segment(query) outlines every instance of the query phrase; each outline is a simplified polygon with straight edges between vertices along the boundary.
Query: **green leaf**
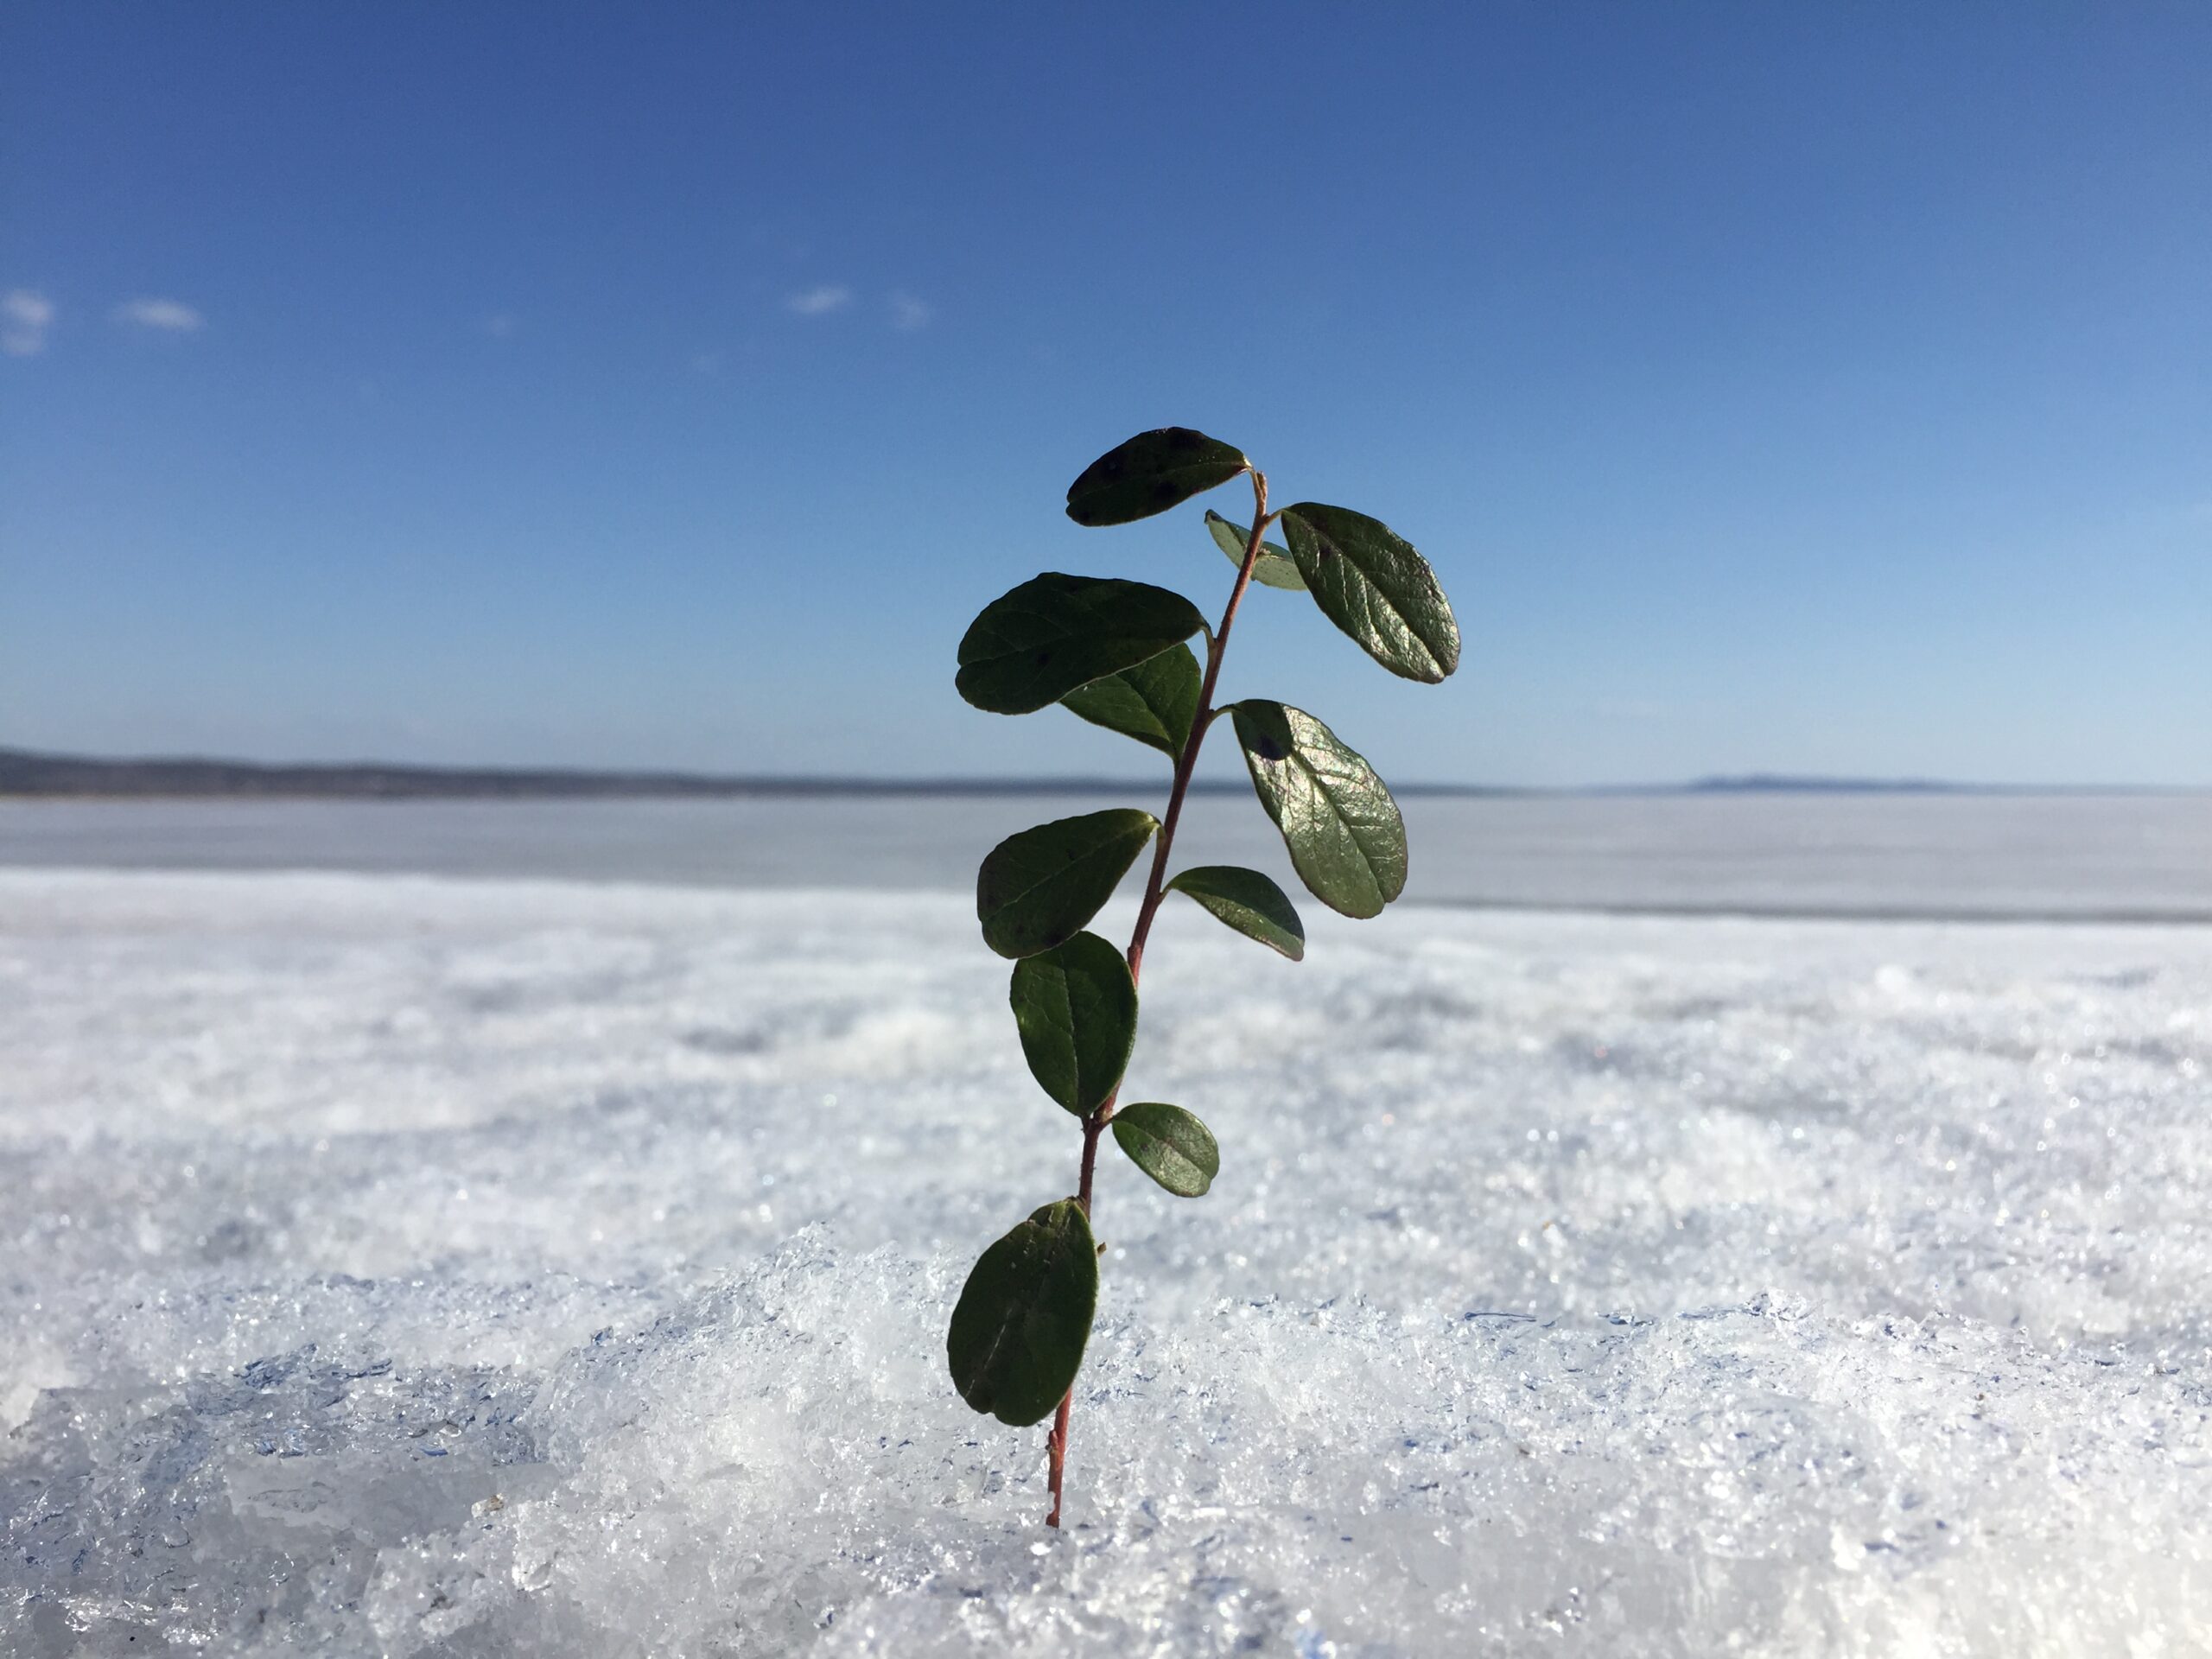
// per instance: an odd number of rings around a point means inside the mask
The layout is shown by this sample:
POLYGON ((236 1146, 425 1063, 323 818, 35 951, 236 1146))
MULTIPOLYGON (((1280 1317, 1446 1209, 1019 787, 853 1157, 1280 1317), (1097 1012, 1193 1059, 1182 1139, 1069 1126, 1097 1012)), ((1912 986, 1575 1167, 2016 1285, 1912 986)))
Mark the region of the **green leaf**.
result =
POLYGON ((1258 795, 1283 836, 1295 869, 1310 891, 1332 908, 1353 918, 1371 918, 1402 893, 1407 874, 1407 845, 1402 819, 1389 791, 1363 757, 1341 742, 1322 722, 1303 711, 1275 702, 1249 700, 1230 705, 1233 722, 1258 795))
POLYGON ((1059 946, 1085 926, 1102 907, 1160 824, 1148 812, 1132 809, 1114 809, 1058 820, 1018 833, 1000 842, 984 860, 977 875, 977 913, 987 944, 1001 956, 1020 959, 1059 946))
POLYGON ((976 617, 959 644, 957 688, 966 702, 991 713, 1024 714, 1047 707, 1082 685, 1145 662, 1202 630, 1205 620, 1191 602, 1169 590, 1139 582, 1043 573, 996 599, 976 617))
POLYGON ((955 1385, 969 1408, 1014 1427, 1032 1426, 1052 1413, 1068 1391, 1079 1369, 1094 1315, 1098 1279, 1096 1249, 1084 1208, 1071 1198, 1040 1208, 986 1249, 971 1269, 950 1319, 946 1353, 955 1385))
POLYGON ((1116 1141, 1134 1162, 1166 1191, 1178 1196, 1193 1198, 1205 1194, 1218 1170, 1218 1147, 1213 1135, 1196 1116, 1180 1108, 1160 1103, 1139 1103, 1120 1109, 1109 1122, 1116 1141))
POLYGON ((1304 930, 1290 900, 1276 883, 1262 873, 1239 867, 1210 866, 1184 869, 1166 884, 1168 889, 1182 892, 1228 925, 1294 961, 1302 960, 1305 945, 1304 930))
POLYGON ((1078 1117, 1086 1117, 1110 1097, 1121 1081, 1134 1046, 1139 998, 1123 952, 1095 933, 1084 931, 1055 949, 1019 960, 1013 971, 1009 997, 1025 1055, 1035 1079, 1055 1101, 1078 1117))
POLYGON ((1302 502, 1284 510, 1281 520, 1292 554, 1317 604, 1335 624, 1390 672, 1423 683, 1438 683, 1457 669, 1460 648, 1459 631, 1451 607, 1430 566, 1411 545, 1377 520, 1347 509, 1302 502))
POLYGON ((1135 666, 1081 686, 1060 699, 1064 706, 1084 720, 1132 737, 1178 759, 1188 738, 1202 690, 1202 671, 1189 647, 1178 645, 1135 666))
POLYGON ((1248 470, 1250 462, 1236 448, 1190 429, 1168 427, 1141 433, 1093 461, 1069 488, 1066 512, 1079 525, 1101 526, 1128 523, 1164 512, 1248 470))
MULTIPOLYGON (((1276 543, 1262 541, 1261 552, 1254 565, 1253 580, 1278 589, 1304 591, 1306 584, 1290 553, 1276 543)), ((1241 526, 1208 509, 1205 520, 1215 543, 1236 566, 1242 567, 1249 540, 1249 526, 1241 526)))

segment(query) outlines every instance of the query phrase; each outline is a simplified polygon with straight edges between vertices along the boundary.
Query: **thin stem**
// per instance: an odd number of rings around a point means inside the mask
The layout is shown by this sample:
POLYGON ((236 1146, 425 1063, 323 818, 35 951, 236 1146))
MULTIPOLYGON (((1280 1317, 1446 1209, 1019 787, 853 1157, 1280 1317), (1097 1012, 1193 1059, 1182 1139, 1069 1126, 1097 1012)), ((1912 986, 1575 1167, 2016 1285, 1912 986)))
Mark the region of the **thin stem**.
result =
MULTIPOLYGON (((1255 498, 1254 517, 1247 549, 1218 626, 1208 636, 1207 659, 1190 735, 1176 761, 1170 793, 1135 928, 1126 952, 1133 982, 1138 980, 1152 923, 1163 899, 1170 851, 1202 743, 1213 718, 1212 702, 1230 633, 1258 558, 1268 518, 1266 476, 1255 467, 1250 472, 1255 498)), ((1049 1487, 1052 1503, 1046 1524, 1059 1528, 1072 1397, 1072 1387, 1059 1403, 1048 1441, 1049 1487)), ((1093 1184, 1098 1140, 1115 1112, 1118 1090, 1085 1120, 1077 1199, 1088 1218, 1093 1211, 1093 1184)))
MULTIPOLYGON (((1222 618, 1209 643, 1208 658, 1189 738, 1179 760, 1151 870, 1128 952, 1133 980, 1141 976, 1142 957, 1152 923, 1164 895, 1167 862, 1184 803, 1204 739, 1211 723, 1218 676, 1231 629, 1261 550, 1268 517, 1266 478, 1256 467, 1251 472, 1255 497, 1255 515, 1245 553, 1222 618)), ((1111 1103, 1102 1109, 1110 1115, 1111 1103)))

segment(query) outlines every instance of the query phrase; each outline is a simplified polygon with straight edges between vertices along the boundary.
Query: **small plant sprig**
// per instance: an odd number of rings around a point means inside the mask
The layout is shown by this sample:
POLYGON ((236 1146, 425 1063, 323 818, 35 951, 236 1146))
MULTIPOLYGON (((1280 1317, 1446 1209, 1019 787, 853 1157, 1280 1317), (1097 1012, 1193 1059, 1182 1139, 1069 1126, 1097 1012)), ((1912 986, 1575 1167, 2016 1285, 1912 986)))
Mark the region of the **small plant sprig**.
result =
POLYGON ((1249 530, 1208 510, 1205 525, 1237 571, 1217 628, 1179 594, 1138 582, 1043 573, 983 609, 960 641, 957 689, 969 703, 993 714, 1023 715, 1054 705, 1163 752, 1173 766, 1164 817, 1120 808, 1055 821, 1012 836, 991 850, 978 872, 977 912, 986 944, 1014 963, 1009 999, 1025 1057, 1044 1092, 1080 1122, 1082 1143, 1077 1195, 1044 1205, 988 1247, 971 1269, 952 1316, 946 1346, 955 1386, 972 1409, 1024 1427, 1057 1412, 1048 1442, 1052 1527, 1059 1526, 1073 1389, 1094 1318, 1100 1252, 1090 1226, 1096 1147, 1106 1130, 1143 1173, 1177 1197, 1204 1195, 1219 1168, 1216 1138, 1192 1113, 1165 1103, 1116 1103, 1137 1029, 1138 988, 1150 927, 1166 892, 1182 892, 1226 925, 1294 961, 1304 955, 1304 929, 1289 899, 1266 874, 1234 866, 1196 867, 1168 877, 1170 851, 1203 741, 1217 716, 1229 715, 1261 804, 1281 832, 1296 874, 1320 902, 1351 918, 1372 918, 1402 893, 1408 869, 1404 824, 1390 793, 1366 761, 1311 714, 1280 702, 1252 698, 1217 709, 1213 699, 1231 630, 1249 584, 1309 593, 1327 618, 1394 675, 1434 684, 1457 668, 1460 636, 1448 602, 1426 560, 1380 521, 1343 508, 1305 502, 1270 512, 1266 477, 1237 449, 1192 429, 1170 427, 1141 434, 1096 460, 1069 488, 1066 513, 1083 526, 1119 525, 1157 514, 1246 474, 1255 505, 1249 530), (1150 841, 1154 853, 1127 950, 1085 930, 1150 841), (1263 539, 1269 524, 1281 524, 1287 547, 1263 539), (1204 668, 1185 641, 1205 634, 1204 668))

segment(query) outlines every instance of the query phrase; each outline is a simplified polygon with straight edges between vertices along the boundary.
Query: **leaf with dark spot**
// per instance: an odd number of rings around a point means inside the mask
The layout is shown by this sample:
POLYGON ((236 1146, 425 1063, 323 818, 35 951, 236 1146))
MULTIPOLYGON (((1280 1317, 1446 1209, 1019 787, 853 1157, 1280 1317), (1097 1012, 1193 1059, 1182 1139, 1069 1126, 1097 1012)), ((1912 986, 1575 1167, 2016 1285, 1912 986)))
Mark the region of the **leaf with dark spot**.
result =
POLYGON ((1359 918, 1375 916, 1402 892, 1407 874, 1407 843, 1402 819, 1389 792, 1363 758, 1340 741, 1322 722, 1300 709, 1264 700, 1246 700, 1229 708, 1260 801, 1280 829, 1299 876, 1317 898, 1341 913, 1359 918))
POLYGON ((1066 512, 1073 521, 1089 527, 1131 522, 1164 512, 1246 471, 1250 462, 1236 449, 1191 429, 1168 427, 1140 434, 1096 460, 1081 474, 1068 492, 1066 512))

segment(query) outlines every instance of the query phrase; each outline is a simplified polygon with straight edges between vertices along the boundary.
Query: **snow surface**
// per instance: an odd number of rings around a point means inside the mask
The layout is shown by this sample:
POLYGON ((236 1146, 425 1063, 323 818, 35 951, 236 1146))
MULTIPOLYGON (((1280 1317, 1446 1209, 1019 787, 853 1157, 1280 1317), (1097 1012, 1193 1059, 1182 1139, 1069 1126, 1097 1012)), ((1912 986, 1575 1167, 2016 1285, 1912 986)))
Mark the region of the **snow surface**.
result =
POLYGON ((1099 1196, 1108 1274, 1076 1417, 1067 1532, 1043 1529, 1042 1436, 971 1416, 944 1377, 942 1329, 969 1261, 998 1231, 1072 1185, 1076 1133, 1023 1073, 996 963, 955 895, 715 892, 396 876, 0 873, 0 1653, 409 1655, 1526 1654, 2202 1655, 2212 1636, 2212 929, 1635 918, 1402 909, 1360 927, 1320 918, 1307 963, 1288 965, 1183 906, 1156 932, 1132 1093, 1198 1109, 1224 1146, 1214 1194, 1182 1203, 1109 1160, 1099 1196))

